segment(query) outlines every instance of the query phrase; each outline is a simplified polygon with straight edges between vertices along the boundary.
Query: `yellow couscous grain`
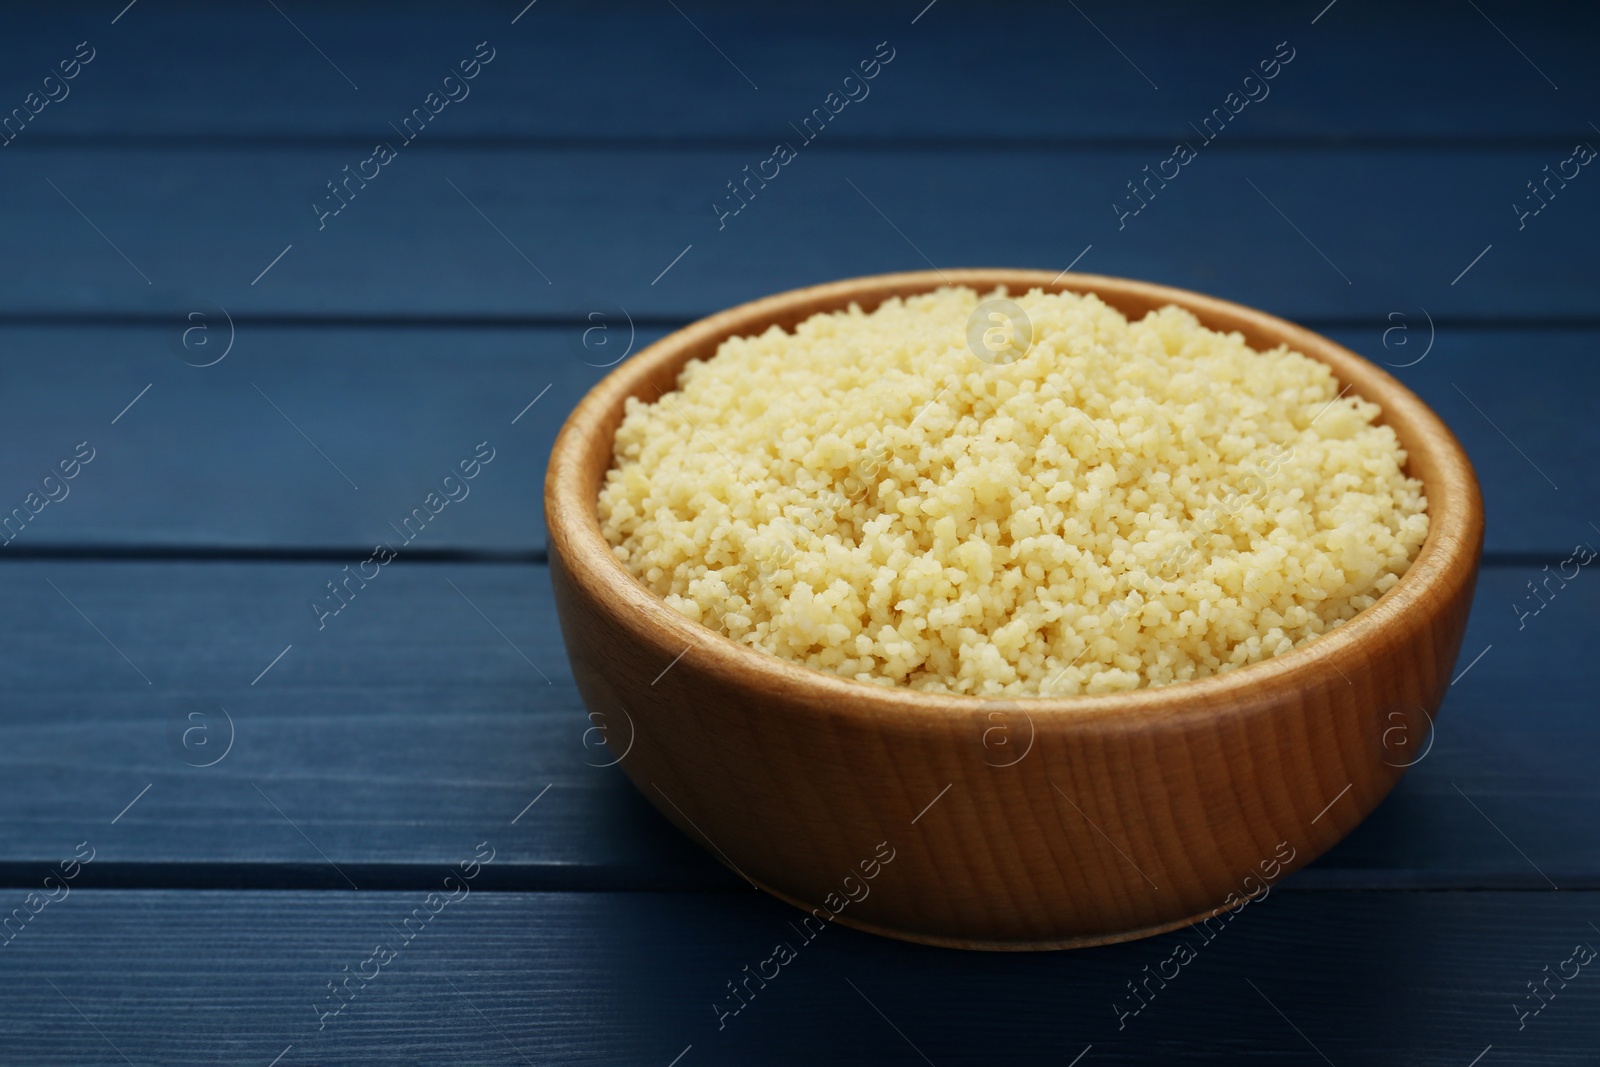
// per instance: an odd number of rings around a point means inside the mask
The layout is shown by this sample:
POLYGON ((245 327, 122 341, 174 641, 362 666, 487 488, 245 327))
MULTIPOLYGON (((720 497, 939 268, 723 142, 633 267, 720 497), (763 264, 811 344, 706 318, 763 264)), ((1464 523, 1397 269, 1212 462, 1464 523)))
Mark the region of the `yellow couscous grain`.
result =
POLYGON ((1258 353, 1239 335, 1206 330, 1189 312, 1168 306, 1133 323, 1092 295, 1028 293, 1014 298, 1031 324, 1031 346, 1016 361, 997 366, 974 357, 966 331, 981 296, 968 288, 948 288, 862 311, 857 307, 723 343, 714 358, 689 363, 674 390, 653 403, 630 399, 597 506, 617 559, 676 610, 756 649, 860 681, 983 696, 1095 694, 1199 678, 1280 654, 1350 619, 1396 582, 1419 550, 1429 527, 1420 483, 1404 474, 1405 453, 1375 404, 1344 394, 1327 365, 1285 348, 1258 353))

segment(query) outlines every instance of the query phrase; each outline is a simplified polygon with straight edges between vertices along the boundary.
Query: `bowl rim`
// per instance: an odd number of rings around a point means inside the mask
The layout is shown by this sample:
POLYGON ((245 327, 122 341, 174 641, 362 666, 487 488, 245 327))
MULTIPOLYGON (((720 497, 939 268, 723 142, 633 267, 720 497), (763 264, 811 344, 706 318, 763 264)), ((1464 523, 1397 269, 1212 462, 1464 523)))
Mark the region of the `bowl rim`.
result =
POLYGON ((1050 720, 1115 722, 1136 729, 1189 712, 1209 716, 1220 708, 1254 704, 1265 692, 1308 688, 1325 681, 1329 666, 1345 679, 1369 660, 1363 649, 1376 638, 1423 625, 1440 588, 1475 576, 1484 530, 1481 495, 1469 458, 1442 420, 1408 388, 1375 364, 1314 331, 1245 305, 1183 289, 1114 276, 1008 268, 951 268, 862 276, 780 292, 707 316, 668 334, 615 367, 583 397, 564 422, 552 448, 544 490, 549 559, 594 600, 604 591, 628 609, 615 620, 635 639, 673 662, 698 645, 695 667, 735 686, 797 697, 853 715, 881 715, 915 724, 953 717, 965 720, 1004 704, 1050 720), (1357 395, 1381 404, 1381 422, 1414 439, 1406 446, 1409 468, 1426 452, 1435 475, 1424 483, 1430 531, 1409 568, 1377 601, 1326 634, 1287 652, 1206 677, 1111 693, 1052 696, 955 694, 858 681, 744 645, 677 612, 616 560, 598 522, 598 484, 591 492, 583 476, 584 459, 597 447, 610 455, 614 432, 598 433, 629 396, 641 395, 649 378, 676 362, 674 380, 697 346, 760 332, 786 312, 809 308, 803 317, 859 302, 866 311, 892 296, 927 292, 944 286, 967 286, 983 295, 1002 285, 1013 295, 1035 289, 1116 295, 1154 308, 1173 303, 1194 313, 1208 329, 1260 331, 1326 365, 1357 395))

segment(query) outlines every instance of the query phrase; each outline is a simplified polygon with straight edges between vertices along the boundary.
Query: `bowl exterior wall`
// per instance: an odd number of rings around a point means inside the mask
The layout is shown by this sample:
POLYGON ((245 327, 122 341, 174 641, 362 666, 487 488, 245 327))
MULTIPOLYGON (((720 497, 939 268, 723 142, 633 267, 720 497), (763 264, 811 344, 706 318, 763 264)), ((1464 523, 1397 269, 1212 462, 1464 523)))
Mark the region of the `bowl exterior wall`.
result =
POLYGON ((1367 816, 1398 780, 1411 753, 1422 752, 1464 630, 1472 584, 1469 575, 1440 614, 1421 619, 1366 663, 1321 672, 1204 709, 1186 707, 1168 723, 1143 717, 1127 724, 1030 710, 1028 701, 993 701, 966 715, 878 716, 803 692, 756 692, 700 665, 692 647, 663 675, 674 653, 627 639, 628 625, 583 594, 554 555, 550 563, 563 634, 584 704, 600 716, 625 772, 662 814, 739 874, 818 914, 915 940, 999 948, 1101 942, 1153 933, 1254 896, 1328 849, 1367 816))

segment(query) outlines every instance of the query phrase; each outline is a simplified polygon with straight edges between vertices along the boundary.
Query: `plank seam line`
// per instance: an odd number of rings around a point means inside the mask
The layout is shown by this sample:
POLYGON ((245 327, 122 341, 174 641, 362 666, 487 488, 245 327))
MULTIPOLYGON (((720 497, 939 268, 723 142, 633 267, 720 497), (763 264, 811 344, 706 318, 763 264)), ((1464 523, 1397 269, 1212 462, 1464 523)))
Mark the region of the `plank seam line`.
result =
MULTIPOLYGON (((1280 150, 1315 152, 1365 151, 1422 154, 1433 152, 1514 152, 1567 149, 1587 132, 1575 129, 1565 134, 1418 135, 1414 134, 1298 134, 1237 136, 1208 150, 1214 153, 1238 154, 1280 150)), ((972 136, 839 136, 808 150, 835 155, 854 153, 888 154, 930 152, 973 153, 1001 151, 1021 154, 1168 150, 1187 133, 1175 127, 1166 134, 1108 135, 1087 134, 972 136)), ((713 135, 660 135, 626 134, 610 137, 558 134, 441 136, 409 147, 409 152, 436 155, 462 150, 544 152, 640 152, 688 154, 712 152, 747 152, 771 148, 768 133, 713 135)), ((261 150, 346 148, 366 144, 367 134, 333 132, 322 134, 178 134, 40 133, 15 150, 18 154, 64 152, 261 150)))
MULTIPOLYGON (((9 562, 47 561, 200 563, 205 562, 266 563, 344 563, 371 550, 365 546, 309 546, 298 549, 268 546, 44 544, 20 547, 0 556, 0 567, 9 562)), ((511 550, 430 548, 409 550, 406 561, 429 564, 456 563, 460 564, 545 566, 549 563, 547 549, 511 550)), ((1508 569, 1558 566, 1565 558, 1566 550, 1541 551, 1485 551, 1482 556, 1483 569, 1508 569)))

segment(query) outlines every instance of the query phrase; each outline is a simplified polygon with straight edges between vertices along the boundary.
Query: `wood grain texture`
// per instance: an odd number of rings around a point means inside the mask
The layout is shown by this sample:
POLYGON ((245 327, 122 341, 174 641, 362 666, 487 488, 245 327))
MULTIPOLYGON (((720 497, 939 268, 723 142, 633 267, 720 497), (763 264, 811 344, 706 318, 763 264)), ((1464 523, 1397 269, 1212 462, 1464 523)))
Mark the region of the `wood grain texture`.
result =
POLYGON ((1311 25, 1317 13, 1254 3, 1196 8, 1153 2, 1135 11, 1019 2, 999 13, 980 5, 944 0, 912 24, 923 5, 816 3, 782 9, 783 30, 775 35, 770 13, 724 2, 700 2, 678 11, 642 0, 597 9, 538 5, 512 24, 523 3, 462 3, 445 12, 415 6, 375 14, 360 3, 284 3, 224 10, 192 1, 136 7, 111 27, 112 12, 54 7, 18 9, 0 46, 0 99, 19 101, 77 41, 88 37, 100 51, 63 106, 47 108, 27 134, 43 138, 312 139, 362 142, 385 133, 475 42, 487 38, 499 52, 466 101, 449 109, 442 138, 567 138, 654 141, 688 137, 747 138, 763 149, 807 114, 883 39, 897 50, 865 100, 848 106, 829 135, 855 140, 1168 139, 1192 136, 1185 122, 1198 121, 1285 39, 1296 49, 1294 60, 1240 119, 1241 136, 1302 139, 1586 137, 1582 113, 1551 105, 1597 95, 1600 83, 1584 49, 1595 30, 1592 12, 1543 3, 1491 15, 1562 89, 1556 94, 1470 6, 1440 2, 1387 6, 1347 0, 1311 25), (990 77, 991 58, 1007 56, 1007 78, 990 77), (319 44, 326 60, 298 35, 288 19, 319 44), (693 28, 699 25, 729 59, 725 61, 693 28))
MULTIPOLYGON (((0 469, 0 504, 15 506, 77 441, 89 439, 99 454, 60 506, 51 505, 0 553, 161 549, 182 556, 239 552, 344 556, 370 549, 471 445, 487 438, 498 455, 467 501, 449 509, 418 543, 420 551, 536 559, 546 546, 542 498, 524 489, 542 476, 559 423, 611 363, 661 337, 664 326, 629 326, 614 308, 562 325, 512 327, 236 324, 234 351, 212 368, 188 367, 174 354, 188 321, 179 315, 164 325, 0 326, 0 349, 27 387, 0 391, 0 440, 8 460, 0 469), (362 488, 357 492, 263 397, 263 392, 362 488), (113 426, 113 418, 148 384, 152 389, 113 426)), ((1441 327, 1432 336, 1419 308, 1398 319, 1328 331, 1330 337, 1386 367, 1444 418, 1473 459, 1486 497, 1486 552, 1562 560, 1599 519, 1590 504, 1600 493, 1600 424, 1588 417, 1591 397, 1600 389, 1600 329, 1441 327)), ((228 325, 212 311, 203 328, 218 345, 226 342, 228 325)))
POLYGON ((892 275, 851 280, 775 296, 721 313, 666 337, 609 376, 575 409, 556 442, 545 487, 552 577, 562 629, 578 688, 592 713, 629 712, 638 737, 623 768, 657 808, 745 877, 799 903, 838 911, 838 885, 884 846, 903 855, 892 886, 851 912, 845 922, 896 936, 975 948, 1065 947, 1147 935, 1196 918, 1252 889, 1243 879, 1272 863, 1271 879, 1325 851, 1377 805, 1401 773, 1383 757, 1381 737, 1397 718, 1419 733, 1443 700, 1466 624, 1482 541, 1482 506, 1472 468, 1450 432, 1415 396, 1377 367, 1323 338, 1265 314, 1192 293, 1102 276, 992 271, 892 275), (792 326, 816 313, 959 284, 1091 291, 1132 318, 1174 302, 1212 328, 1239 332, 1257 349, 1286 344, 1328 364, 1353 393, 1380 403, 1429 499, 1430 535, 1406 575, 1370 609, 1312 645, 1217 677, 1129 694, 1022 701, 1034 755, 996 769, 982 740, 1004 703, 864 685, 763 655, 676 615, 621 567, 601 533, 594 506, 627 398, 658 396, 691 359, 709 357, 724 338, 792 326), (925 825, 916 825, 947 792, 953 794, 925 825))
POLYGON ((759 894, 509 894, 476 892, 445 909, 321 1032, 315 1007, 328 1005, 327 982, 354 973, 426 894, 269 892, 192 893, 82 891, 46 908, 0 955, 0 1063, 22 1067, 116 1065, 157 1063, 279 1065, 406 1063, 666 1065, 692 1045, 679 1064, 923 1064, 951 1065, 1067 1063, 1093 1045, 1081 1065, 1286 1063, 1427 1067, 1463 1067, 1493 1044, 1482 1063, 1589 1065, 1600 1055, 1595 991, 1588 967, 1520 1030, 1512 1006, 1532 1003, 1525 983, 1554 972, 1578 942, 1600 943, 1589 923, 1597 908, 1595 893, 1489 893, 1273 894, 1241 911, 1208 941, 1197 930, 1068 954, 975 955, 900 943, 830 926, 805 942, 788 907, 759 894), (726 985, 756 972, 781 941, 795 945, 798 955, 719 1030, 714 1004, 737 1005, 726 985), (1138 1006, 1127 986, 1163 971, 1171 980, 1148 979, 1147 1007, 1119 1023, 1118 1011, 1138 1006), (1170 961, 1181 943, 1195 954, 1179 971, 1170 961))
MULTIPOLYGON (((231 332, 225 319, 212 308, 197 327, 178 316, 166 327, 0 328, 0 340, 15 368, 29 368, 29 386, 0 394, 0 434, 9 458, 0 474, 0 514, 8 514, 79 441, 89 440, 97 456, 72 483, 67 498, 49 505, 0 551, 21 554, 45 546, 162 546, 218 552, 239 548, 287 554, 309 551, 364 559, 378 541, 395 541, 397 526, 485 441, 495 457, 413 542, 422 553, 478 552, 527 559, 544 549, 543 520, 537 487, 559 422, 580 396, 606 372, 595 365, 620 358, 632 332, 619 314, 613 324, 511 329, 360 327, 320 329, 235 323, 232 352, 212 367, 186 365, 223 352, 231 332), (195 352, 179 344, 183 329, 194 329, 195 352), (208 353, 197 340, 208 332, 214 344, 208 353)), ((639 328, 636 349, 663 331, 639 328)))
POLYGON ((8 199, 0 218, 0 489, 9 507, 78 439, 110 446, 16 547, 54 558, 1 562, 0 889, 13 909, 77 840, 101 849, 75 885, 170 887, 166 892, 78 889, 0 951, 0 1064, 618 1063, 721 1063, 974 1063, 1098 1062, 1464 1064, 1595 1062, 1600 1040, 1583 980, 1519 1032, 1510 1005, 1596 919, 1592 892, 1353 893, 1352 888, 1600 888, 1593 666, 1600 588, 1587 570, 1522 627, 1512 613, 1594 522, 1593 204, 1583 180, 1519 232, 1506 202, 1592 130, 1594 13, 1547 4, 1267 5, 982 5, 824 6, 779 11, 701 0, 586 8, 525 1, 427 5, 115 3, 8 9, 0 42, 0 113, 17 105, 80 39, 99 56, 0 158, 8 199), (1111 1003, 1185 935, 1064 954, 958 955, 832 928, 722 1032, 709 1005, 798 918, 673 830, 606 761, 557 642, 537 485, 555 424, 599 374, 572 356, 569 335, 622 304, 653 332, 766 292, 865 271, 926 266, 844 179, 850 178, 937 263, 1010 262, 1100 270, 1198 287, 1317 324, 1360 353, 1400 365, 1420 350, 1384 348, 1391 312, 1440 320, 1439 345, 1421 365, 1391 370, 1447 420, 1482 475, 1496 566, 1486 566, 1438 731, 1379 740, 1393 761, 1432 745, 1372 816, 1324 856, 1244 911, 1173 987, 1119 1031, 1111 1003), (501 458, 413 552, 320 633, 304 600, 422 490, 463 431, 482 426, 501 458), (476 893, 321 1035, 310 1005, 485 835, 501 848, 479 885, 577 893, 476 893), (351 210, 318 233, 306 202, 483 38, 500 58, 351 210), (1149 211, 1116 232, 1104 201, 1217 103, 1262 50, 1287 37, 1296 62, 1149 211), (883 38, 898 58, 763 199, 719 232, 706 202, 883 38), (169 338, 214 299, 240 319, 239 348, 204 372, 177 364, 169 338), (213 768, 187 766, 182 731, 219 704, 236 714, 236 747, 213 768), (250 389, 253 380, 357 479, 355 492, 250 389), (1348 286, 1243 179, 1255 182, 1355 283, 1348 286), (503 423, 548 382, 552 390, 502 439, 503 423), (694 28, 698 25, 762 87, 755 92, 694 28), (518 246, 513 250, 445 181, 448 177, 518 246), (1491 240, 1495 247, 1453 288, 1447 283, 1491 240), (456 554, 521 564, 426 563, 456 554), (113 427, 108 422, 148 382, 154 388, 113 427), (656 286, 648 283, 691 240, 695 246, 656 286), (147 686, 95 626, 151 677, 147 686))
MULTIPOLYGON (((499 844, 501 859, 487 875, 509 888, 655 889, 738 885, 738 879, 654 812, 611 763, 627 750, 628 722, 612 714, 594 734, 566 665, 545 567, 401 562, 319 634, 304 601, 340 563, 122 563, 51 561, 9 565, 2 573, 13 610, 0 616, 0 643, 8 649, 6 713, 0 716, 0 885, 36 885, 62 849, 93 835, 101 856, 83 877, 101 886, 347 886, 318 849, 363 888, 417 887, 475 836, 508 825, 547 784, 551 788, 499 844), (155 684, 148 686, 47 582, 54 582, 155 684), (554 684, 548 685, 445 581, 454 582, 554 684), (218 706, 229 709, 238 735, 226 759, 204 769, 226 737, 218 706), (291 641, 295 647, 254 687, 248 683, 291 641), (111 819, 148 784, 152 789, 112 828, 111 819)), ((1600 823, 1564 815, 1600 805, 1592 754, 1600 747, 1600 723, 1592 714, 1591 642, 1600 617, 1600 585, 1587 570, 1521 628, 1512 606, 1535 604, 1527 584, 1548 580, 1539 567, 1494 567, 1483 572, 1458 669, 1435 734, 1387 733, 1379 738, 1385 759, 1415 765, 1369 819, 1287 886, 1312 888, 1531 888, 1600 886, 1600 823)))
POLYGON ((0 316, 150 315, 171 323, 216 301, 235 315, 422 318, 576 316, 619 305, 635 316, 696 317, 774 292, 867 272, 1012 263, 1059 272, 1093 245, 1076 268, 1212 292, 1287 317, 1382 323, 1390 312, 1426 307, 1435 317, 1585 318, 1600 317, 1600 295, 1574 264, 1588 263, 1600 202, 1575 183, 1521 230, 1510 204, 1529 181, 1571 154, 1541 147, 1321 151, 1263 147, 1199 155, 1136 216, 1119 221, 1111 205, 1171 151, 1021 147, 1000 157, 923 145, 900 153, 865 148, 800 154, 736 216, 720 221, 713 202, 731 196, 726 184, 767 157, 742 148, 454 148, 401 154, 320 229, 313 202, 330 195, 324 185, 366 156, 344 147, 29 148, 17 142, 3 159, 13 208, 0 215, 0 240, 13 251, 0 265, 0 316), (75 204, 137 267, 131 266, 71 205, 75 204), (1494 247, 1455 285, 1450 284, 1492 243, 1494 247))

